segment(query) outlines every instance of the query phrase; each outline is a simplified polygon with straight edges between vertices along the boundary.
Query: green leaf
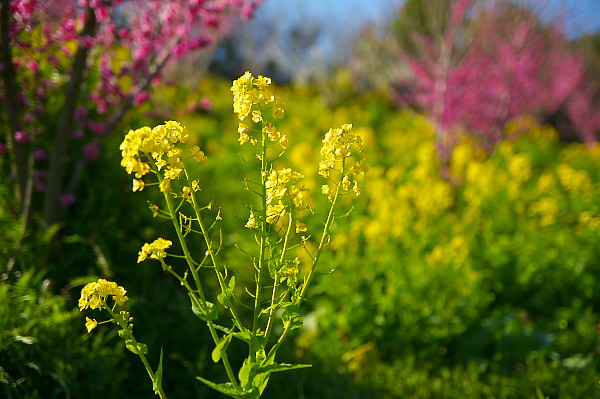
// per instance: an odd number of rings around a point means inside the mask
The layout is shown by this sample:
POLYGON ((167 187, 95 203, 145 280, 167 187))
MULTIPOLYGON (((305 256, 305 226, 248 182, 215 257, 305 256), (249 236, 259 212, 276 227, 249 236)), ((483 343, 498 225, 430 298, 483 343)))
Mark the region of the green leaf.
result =
POLYGON ((251 332, 249 331, 243 331, 241 332, 236 332, 232 334, 235 337, 249 344, 250 346, 251 340, 251 332))
POLYGON ((231 340, 231 335, 227 335, 219 342, 213 350, 212 353, 212 358, 213 362, 217 363, 220 360, 222 356, 222 352, 227 350, 227 348, 231 340))
POLYGON ((131 351, 131 352, 139 355, 140 354, 147 354, 148 352, 147 345, 142 343, 137 343, 137 345, 135 345, 133 341, 129 339, 125 341, 126 348, 131 351))
POLYGON ((284 324, 284 328, 288 328, 288 325, 291 330, 299 328, 303 325, 303 320, 302 316, 298 313, 289 309, 283 312, 282 318, 284 324))
POLYGON ((214 304, 210 302, 206 301, 205 303, 207 308, 207 313, 204 313, 199 307, 194 299, 191 294, 189 294, 192 305, 192 310, 195 315, 204 321, 211 321, 215 320, 218 316, 218 311, 214 304))
POLYGON ((227 383, 217 384, 211 381, 205 379, 201 377, 197 376, 196 378, 211 388, 224 394, 234 398, 239 398, 243 397, 244 393, 239 388, 235 389, 231 383, 227 383))
POLYGON ((232 294, 232 292, 228 289, 217 295, 218 300, 224 307, 229 308, 232 306, 230 298, 231 298, 232 294))
POLYGON ((266 373, 271 373, 283 371, 287 371, 296 369, 312 367, 312 365, 304 364, 284 364, 286 363, 279 364, 276 363, 272 364, 263 366, 259 366, 256 371, 257 374, 266 373))
POLYGON ((161 349, 159 363, 158 369, 157 369, 155 373, 155 377, 153 383, 153 388, 154 392, 158 394, 158 393, 161 389, 162 381, 162 371, 163 351, 161 347, 161 349))
POLYGON ((238 377, 243 388, 247 388, 251 373, 253 364, 251 363, 250 358, 247 358, 244 362, 243 366, 239 369, 238 377))

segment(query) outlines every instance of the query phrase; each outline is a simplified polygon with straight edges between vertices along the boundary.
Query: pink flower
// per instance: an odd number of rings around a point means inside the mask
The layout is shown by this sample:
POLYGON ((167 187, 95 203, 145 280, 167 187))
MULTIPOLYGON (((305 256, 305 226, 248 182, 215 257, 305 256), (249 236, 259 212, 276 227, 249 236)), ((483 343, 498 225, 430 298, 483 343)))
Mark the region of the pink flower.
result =
POLYGON ((213 104, 208 98, 204 97, 200 100, 200 102, 199 104, 201 109, 207 111, 213 108, 213 104))
POLYGON ((34 182, 36 189, 40 192, 44 192, 46 189, 46 184, 47 170, 39 170, 34 172, 34 182))
POLYGON ((99 135, 103 135, 105 132, 105 126, 103 123, 99 122, 91 121, 87 121, 87 126, 94 134, 99 135))
POLYGON ((29 112, 26 112, 23 117, 24 121, 29 123, 34 121, 35 119, 35 115, 29 112))
POLYGON ((84 133, 82 129, 77 129, 73 131, 72 130, 71 137, 74 139, 79 139, 83 137, 84 135, 84 133))
POLYGON ((84 146, 83 151, 84 156, 89 160, 94 160, 98 158, 100 154, 100 150, 98 145, 94 143, 89 143, 84 146))
POLYGON ((137 94, 134 99, 134 105, 137 106, 138 106, 145 102, 149 99, 149 93, 146 91, 144 91, 137 94))
POLYGON ((47 159, 47 154, 44 150, 37 148, 33 150, 34 161, 42 161, 46 159, 47 159))
POLYGON ((28 65, 32 72, 36 73, 39 69, 39 65, 37 61, 33 60, 30 60, 28 64, 28 65))
POLYGON ((72 193, 69 193, 59 196, 59 201, 62 206, 66 208, 67 207, 71 206, 76 200, 76 196, 72 193))
POLYGON ((16 131, 18 132, 15 132, 14 138, 17 143, 23 144, 29 142, 30 137, 29 136, 29 135, 21 131, 16 131))
POLYGON ((6 151, 6 145, 4 143, 0 143, 0 155, 3 155, 6 151))
POLYGON ((81 122, 87 115, 87 109, 83 106, 78 106, 75 110, 74 115, 75 119, 81 122))

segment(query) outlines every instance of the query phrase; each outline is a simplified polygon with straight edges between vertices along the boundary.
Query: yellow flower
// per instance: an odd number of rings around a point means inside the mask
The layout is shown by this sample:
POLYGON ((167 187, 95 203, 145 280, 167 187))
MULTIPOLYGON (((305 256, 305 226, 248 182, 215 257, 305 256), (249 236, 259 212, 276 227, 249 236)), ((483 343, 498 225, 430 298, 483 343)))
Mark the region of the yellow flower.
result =
POLYGON ((359 196, 361 192, 360 190, 360 186, 359 186, 357 181, 355 179, 352 190, 355 192, 356 196, 359 196))
POLYGON ((238 133, 242 134, 243 133, 247 133, 249 129, 250 128, 246 125, 242 123, 239 123, 238 126, 238 133))
POLYGON ((142 250, 138 252, 138 256, 137 263, 139 263, 147 259, 147 257, 148 253, 146 252, 142 249, 142 250))
POLYGON ((163 159, 161 158, 155 163, 159 171, 165 166, 167 165, 167 162, 163 159))
POLYGON ((253 110, 252 113, 252 120, 256 123, 261 122, 263 119, 260 111, 258 110, 253 110))
POLYGON ((188 186, 184 186, 182 189, 182 197, 185 198, 189 198, 190 196, 191 191, 189 187, 188 186))
POLYGON ((282 147, 287 148, 288 144, 288 139, 286 135, 282 135, 279 141, 282 147))
POLYGON ((127 296, 123 295, 115 295, 114 294, 113 299, 119 306, 124 306, 124 305, 129 298, 127 296))
POLYGON ((281 136, 280 132, 278 132, 276 128, 273 124, 269 123, 267 123, 263 128, 263 133, 266 133, 268 137, 271 141, 275 142, 280 140, 281 136))
POLYGON ((277 99, 276 98, 273 108, 273 118, 278 119, 282 119, 284 116, 284 104, 281 100, 277 99))
POLYGON ((269 204, 267 207, 267 220, 266 218, 267 223, 272 224, 276 223, 279 218, 285 214, 285 207, 280 201, 278 205, 273 205, 269 204))
POLYGON ((126 295, 125 297, 126 291, 123 287, 119 286, 114 282, 111 282, 104 279, 100 279, 96 282, 88 283, 82 290, 78 305, 81 311, 87 308, 94 309, 100 308, 104 305, 107 298, 111 296, 116 303, 121 306, 129 299, 126 295))
POLYGON ((241 146, 242 145, 250 141, 250 136, 246 133, 240 133, 238 140, 241 146))
POLYGON ((350 181, 348 177, 348 175, 345 175, 342 180, 342 188, 344 192, 347 192, 349 190, 351 182, 350 181))
POLYGON ((202 152, 198 146, 194 146, 191 151, 192 151, 192 155, 198 162, 202 164, 206 163, 208 158, 205 155, 203 151, 202 152))
POLYGON ((144 189, 145 185, 144 181, 143 180, 133 179, 133 192, 138 191, 138 190, 141 191, 144 189))
POLYGON ((171 191, 170 179, 166 178, 164 178, 161 182, 159 186, 161 192, 171 191))
POLYGON ((245 225, 246 228, 252 229, 257 228, 257 224, 255 216, 253 212, 251 212, 248 220, 246 224, 245 225))
POLYGON ((172 245, 172 241, 161 238, 159 238, 150 244, 144 244, 141 250, 138 254, 138 263, 145 260, 148 256, 153 259, 164 259, 167 255, 166 250, 172 245))
POLYGON ((295 229, 296 233, 304 232, 307 231, 307 227, 306 224, 302 223, 303 222, 296 221, 295 225, 295 229))
POLYGON ((95 319, 91 319, 87 317, 86 318, 86 323, 85 325, 88 331, 88 333, 92 333, 91 332, 98 324, 96 320, 95 319))
POLYGON ((201 188, 199 186, 199 181, 197 180, 193 180, 192 183, 192 188, 195 192, 201 190, 201 188))

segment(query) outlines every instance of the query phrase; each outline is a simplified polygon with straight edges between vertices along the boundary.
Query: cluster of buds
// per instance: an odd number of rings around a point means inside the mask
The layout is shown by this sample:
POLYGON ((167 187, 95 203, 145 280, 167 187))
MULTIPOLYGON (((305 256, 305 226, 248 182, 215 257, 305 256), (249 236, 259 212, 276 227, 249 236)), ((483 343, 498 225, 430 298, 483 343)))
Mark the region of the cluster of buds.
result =
MULTIPOLYGON (((368 171, 364 158, 364 150, 361 137, 357 134, 353 133, 351 124, 344 124, 341 128, 331 129, 326 133, 320 153, 321 157, 319 164, 319 175, 329 179, 331 171, 337 171, 343 175, 341 179, 341 193, 346 193, 352 190, 357 196, 361 193, 357 180, 353 178, 368 171)), ((322 192, 328 196, 332 200, 331 190, 330 185, 326 184, 322 186, 322 192)))

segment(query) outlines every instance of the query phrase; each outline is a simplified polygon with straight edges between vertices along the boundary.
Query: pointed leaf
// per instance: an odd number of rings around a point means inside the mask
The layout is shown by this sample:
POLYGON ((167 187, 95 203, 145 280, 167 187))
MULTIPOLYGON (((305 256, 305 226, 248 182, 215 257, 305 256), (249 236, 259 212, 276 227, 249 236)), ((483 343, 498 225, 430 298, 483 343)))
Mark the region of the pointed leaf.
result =
POLYGON ((272 364, 263 366, 259 366, 256 372, 257 374, 266 373, 270 373, 283 371, 287 371, 296 369, 312 367, 312 365, 304 364, 284 364, 286 363, 279 364, 276 363, 272 364))
POLYGON ((201 377, 197 376, 196 378, 211 388, 231 397, 236 398, 242 397, 243 393, 239 388, 235 389, 231 383, 227 383, 217 384, 211 381, 205 379, 201 377))
POLYGON ((139 355, 140 354, 147 354, 148 352, 147 345, 142 343, 137 343, 137 345, 135 345, 133 341, 129 339, 125 341, 126 348, 132 352, 139 355))
POLYGON ((244 331, 242 332, 236 332, 232 334, 235 337, 249 344, 250 344, 251 340, 251 332, 249 331, 244 331))
POLYGON ((241 385, 244 389, 247 388, 250 377, 250 376, 252 369, 252 364, 249 358, 248 358, 244 361, 244 365, 240 368, 238 375, 240 382, 241 385))
POLYGON ((153 388, 154 392, 158 394, 158 393, 161 389, 162 383, 162 371, 163 351, 161 347, 161 349, 159 363, 158 369, 157 369, 155 373, 155 377, 153 383, 153 388))
POLYGON ((226 351, 229 344, 231 340, 231 335, 227 335, 219 342, 213 350, 212 353, 212 358, 213 362, 217 363, 221 358, 222 356, 222 352, 226 351))
POLYGON ((192 305, 192 310, 195 315, 204 321, 211 321, 216 319, 218 315, 218 311, 216 307, 212 303, 207 301, 205 302, 207 310, 207 313, 203 312, 198 305, 194 299, 191 294, 189 294, 192 305))

